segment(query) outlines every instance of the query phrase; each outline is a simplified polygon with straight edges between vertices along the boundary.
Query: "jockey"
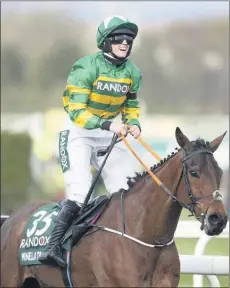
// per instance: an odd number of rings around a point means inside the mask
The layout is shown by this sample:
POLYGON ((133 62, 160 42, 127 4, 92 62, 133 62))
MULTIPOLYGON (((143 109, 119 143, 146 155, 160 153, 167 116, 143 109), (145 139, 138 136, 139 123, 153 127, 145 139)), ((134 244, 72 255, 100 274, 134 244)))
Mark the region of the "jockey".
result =
MULTIPOLYGON (((110 16, 99 25, 97 32, 97 46, 101 51, 82 58, 75 62, 69 75, 63 97, 64 108, 68 115, 65 123, 64 130, 60 132, 59 145, 60 158, 66 189, 66 200, 55 220, 56 224, 53 231, 48 245, 42 253, 39 259, 42 263, 48 264, 53 261, 60 266, 65 266, 66 262, 63 255, 60 242, 71 223, 75 219, 92 183, 91 165, 98 170, 105 157, 97 157, 97 151, 108 146, 111 142, 114 133, 118 135, 130 133, 135 138, 140 137, 141 131, 139 120, 139 102, 137 98, 137 93, 140 89, 142 75, 140 71, 128 58, 132 49, 133 42, 138 32, 138 26, 122 16, 110 16), (119 123, 113 120, 119 113, 126 124, 119 123)), ((113 193, 122 188, 127 189, 127 177, 135 176, 131 156, 121 141, 114 146, 101 174, 106 188, 109 193, 113 193)))

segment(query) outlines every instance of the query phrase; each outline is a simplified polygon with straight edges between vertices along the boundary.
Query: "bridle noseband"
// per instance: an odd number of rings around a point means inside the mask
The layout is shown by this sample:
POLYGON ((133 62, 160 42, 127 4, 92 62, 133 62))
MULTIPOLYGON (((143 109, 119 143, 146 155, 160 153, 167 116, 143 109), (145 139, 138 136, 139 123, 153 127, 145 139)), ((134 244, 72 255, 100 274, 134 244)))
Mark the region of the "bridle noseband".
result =
POLYGON ((184 178, 186 189, 187 194, 191 202, 190 204, 186 204, 181 201, 176 197, 173 194, 173 200, 179 202, 181 206, 182 206, 190 211, 191 213, 192 214, 188 216, 193 216, 197 218, 202 224, 203 227, 203 225, 205 217, 210 206, 215 200, 220 200, 221 194, 219 190, 214 191, 210 194, 198 197, 194 197, 193 193, 192 195, 191 187, 188 180, 187 171, 185 163, 186 161, 196 155, 203 153, 214 155, 213 154, 212 152, 208 150, 202 149, 192 152, 187 155, 186 156, 185 151, 186 150, 182 149, 182 170, 181 175, 176 188, 176 191, 180 183, 182 178, 184 178), (195 215, 195 206, 198 204, 203 207, 203 205, 198 201, 209 196, 214 196, 214 198, 208 206, 206 210, 202 209, 205 210, 198 216, 195 215))

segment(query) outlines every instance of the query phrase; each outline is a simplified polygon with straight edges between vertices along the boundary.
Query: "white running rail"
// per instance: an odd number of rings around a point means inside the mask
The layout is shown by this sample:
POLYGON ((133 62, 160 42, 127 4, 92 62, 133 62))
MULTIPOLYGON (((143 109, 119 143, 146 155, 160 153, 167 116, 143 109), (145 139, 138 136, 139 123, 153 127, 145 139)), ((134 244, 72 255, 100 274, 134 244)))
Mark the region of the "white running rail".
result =
POLYGON ((229 275, 229 256, 209 256, 203 255, 205 251, 206 246, 211 239, 215 238, 228 239, 229 237, 229 221, 223 232, 218 236, 207 236, 204 232, 200 230, 200 223, 197 221, 179 221, 177 229, 175 234, 175 238, 194 238, 198 239, 196 244, 195 251, 194 255, 179 255, 182 256, 181 273, 188 273, 193 274, 193 287, 203 287, 203 275, 207 278, 212 288, 213 287, 220 287, 219 281, 216 275, 229 275), (220 271, 217 273, 213 273, 215 266, 213 268, 213 261, 219 265, 220 271), (207 270, 206 273, 202 273, 204 269, 203 265, 206 265, 207 270), (193 263, 197 263, 195 268, 193 263), (188 270, 193 272, 183 272, 188 270), (196 258, 200 256, 202 258, 196 258), (187 262, 189 259, 190 263, 187 262))

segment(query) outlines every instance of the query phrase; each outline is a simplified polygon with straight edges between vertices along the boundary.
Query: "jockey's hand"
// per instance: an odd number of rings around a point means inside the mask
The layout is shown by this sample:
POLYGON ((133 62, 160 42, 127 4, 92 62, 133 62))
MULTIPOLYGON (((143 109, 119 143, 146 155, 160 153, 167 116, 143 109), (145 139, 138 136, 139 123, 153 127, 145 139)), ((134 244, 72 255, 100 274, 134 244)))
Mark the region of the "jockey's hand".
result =
POLYGON ((136 125, 131 125, 133 126, 128 126, 128 131, 135 139, 139 137, 141 135, 141 131, 139 127, 136 125))
POLYGON ((125 136, 128 132, 128 126, 124 124, 120 124, 118 123, 112 122, 109 129, 110 131, 118 135, 122 134, 123 135, 125 136))

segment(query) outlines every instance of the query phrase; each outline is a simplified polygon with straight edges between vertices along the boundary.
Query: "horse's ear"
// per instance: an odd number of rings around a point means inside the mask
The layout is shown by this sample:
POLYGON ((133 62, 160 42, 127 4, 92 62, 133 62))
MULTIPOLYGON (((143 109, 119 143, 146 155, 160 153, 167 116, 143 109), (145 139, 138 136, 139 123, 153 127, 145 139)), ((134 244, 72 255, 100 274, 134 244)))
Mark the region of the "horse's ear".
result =
POLYGON ((181 148, 187 150, 192 147, 192 146, 189 140, 182 132, 179 127, 177 127, 175 133, 176 139, 178 143, 181 148))
POLYGON ((225 133, 215 139, 211 142, 210 142, 209 146, 210 144, 210 148, 213 153, 215 152, 221 143, 223 139, 227 132, 227 130, 225 133))

